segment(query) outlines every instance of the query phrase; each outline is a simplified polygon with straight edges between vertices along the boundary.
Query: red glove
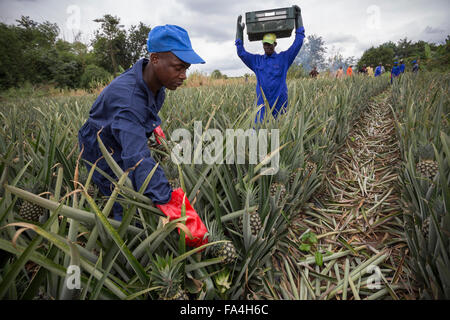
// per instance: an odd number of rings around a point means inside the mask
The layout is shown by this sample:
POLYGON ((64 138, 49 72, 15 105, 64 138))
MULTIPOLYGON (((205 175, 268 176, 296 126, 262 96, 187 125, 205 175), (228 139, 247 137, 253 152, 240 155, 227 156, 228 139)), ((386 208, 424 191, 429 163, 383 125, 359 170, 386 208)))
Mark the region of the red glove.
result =
MULTIPOLYGON (((189 202, 188 198, 186 196, 185 200, 186 214, 187 221, 185 222, 186 226, 192 234, 193 239, 189 238, 188 234, 185 234, 186 244, 191 247, 198 247, 204 244, 208 243, 208 239, 203 237, 207 231, 205 226, 198 215, 189 202)), ((171 199, 167 204, 159 205, 155 205, 171 220, 177 219, 181 217, 181 209, 183 201, 183 198, 185 195, 181 187, 172 192, 171 199)))
POLYGON ((158 138, 158 137, 162 137, 162 138, 166 139, 165 135, 163 131, 160 126, 159 126, 155 128, 153 132, 155 136, 156 142, 160 145, 161 143, 158 138))

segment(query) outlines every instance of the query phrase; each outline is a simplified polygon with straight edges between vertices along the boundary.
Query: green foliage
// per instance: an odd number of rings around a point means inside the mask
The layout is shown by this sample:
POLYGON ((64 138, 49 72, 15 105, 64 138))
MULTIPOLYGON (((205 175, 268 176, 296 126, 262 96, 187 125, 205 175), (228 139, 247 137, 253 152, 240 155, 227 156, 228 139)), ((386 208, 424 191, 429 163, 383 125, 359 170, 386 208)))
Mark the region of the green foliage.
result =
POLYGON ((103 85, 108 83, 111 79, 112 77, 113 76, 104 69, 103 68, 93 64, 91 64, 86 67, 84 72, 81 77, 80 85, 82 88, 89 89, 96 87, 99 85, 103 85))
POLYGON ((378 65, 381 61, 387 68, 385 69, 389 70, 395 59, 403 59, 406 65, 408 70, 413 60, 420 60, 421 70, 436 71, 444 71, 450 69, 450 57, 449 36, 444 44, 439 45, 422 41, 413 42, 407 38, 399 40, 396 44, 391 41, 384 43, 377 47, 371 47, 364 52, 358 64, 358 69, 363 65, 378 65))
POLYGON ((295 79, 308 77, 308 75, 304 68, 300 65, 295 63, 293 63, 288 70, 287 75, 287 79, 295 79))
POLYGON ((385 66, 393 63, 395 53, 394 49, 388 46, 380 46, 376 48, 372 47, 364 52, 358 64, 358 68, 365 64, 366 65, 377 66, 381 62, 385 66))
POLYGON ((23 86, 26 81, 33 85, 51 84, 61 88, 89 88, 94 81, 101 84, 110 79, 110 74, 118 75, 146 54, 146 41, 150 27, 141 22, 137 25, 132 25, 128 31, 122 29, 119 18, 108 15, 94 21, 101 23, 100 28, 96 31, 91 50, 76 38, 72 43, 57 38, 59 33, 58 26, 47 21, 40 23, 34 21, 28 17, 23 16, 18 20, 16 25, 7 25, 0 22, 0 89, 4 90, 13 87, 23 86), (92 68, 93 64, 99 68, 92 68))
POLYGON ((100 23, 100 28, 95 32, 95 36, 92 42, 93 52, 96 64, 114 75, 120 74, 120 68, 126 70, 139 59, 145 56, 147 52, 146 47, 146 39, 151 28, 141 22, 136 26, 131 26, 128 32, 122 28, 119 17, 113 16, 107 14, 102 17, 93 21, 100 23))
POLYGON ((215 70, 211 73, 211 78, 214 79, 219 79, 223 78, 223 76, 221 72, 219 72, 221 71, 217 69, 215 70))
POLYGON ((311 70, 315 65, 319 71, 325 67, 325 57, 326 49, 325 42, 322 36, 312 34, 307 37, 300 51, 295 59, 295 63, 303 66, 307 70, 311 70))
POLYGON ((53 73, 51 68, 57 59, 57 53, 54 47, 59 30, 58 26, 47 21, 40 23, 35 22, 28 17, 21 17, 17 26, 8 26, 4 24, 0 24, 0 73, 1 77, 0 84, 0 88, 4 89, 22 84, 26 80, 32 83, 38 83, 47 82, 53 79, 53 73))
POLYGON ((448 270, 450 251, 450 214, 448 209, 450 205, 450 193, 449 189, 450 173, 450 144, 448 115, 450 103, 448 94, 450 81, 448 74, 430 73, 422 73, 417 75, 405 75, 392 91, 393 107, 395 112, 402 157, 404 161, 401 166, 400 177, 403 212, 405 223, 405 234, 409 249, 411 253, 407 263, 411 266, 415 279, 419 284, 421 298, 428 299, 450 299, 450 275, 448 270), (429 158, 436 163, 439 172, 433 177, 428 177, 421 175, 418 165, 421 158, 429 158))
MULTIPOLYGON (((0 105, 0 114, 4 123, 0 136, 2 198, 0 202, 0 254, 12 254, 6 264, 0 265, 0 276, 6 280, 0 287, 4 299, 33 299, 41 288, 51 298, 60 299, 62 285, 73 254, 67 239, 74 243, 80 255, 82 299, 134 299, 181 298, 188 288, 191 299, 248 299, 255 296, 267 297, 289 289, 276 278, 280 275, 272 258, 291 254, 288 229, 297 213, 309 200, 320 184, 323 167, 351 129, 351 124, 366 106, 369 97, 377 94, 389 85, 386 80, 356 76, 338 81, 327 79, 288 81, 290 103, 288 113, 263 126, 269 129, 280 129, 280 142, 288 145, 280 151, 280 163, 289 170, 304 168, 307 159, 315 161, 319 169, 298 176, 297 180, 286 185, 286 196, 283 202, 275 203, 268 193, 272 177, 260 175, 262 165, 218 164, 181 165, 177 172, 190 202, 206 225, 216 222, 222 226, 223 234, 210 229, 210 246, 215 235, 233 245, 237 256, 233 263, 223 264, 223 256, 208 256, 215 250, 179 250, 180 236, 176 229, 181 220, 163 221, 159 209, 155 208, 148 197, 124 184, 126 176, 115 170, 115 193, 112 197, 88 196, 87 192, 75 192, 74 180, 78 156, 77 133, 84 122, 95 99, 95 95, 43 98, 15 97, 0 105), (43 241, 27 231, 18 235, 15 248, 11 243, 17 229, 10 223, 20 222, 17 205, 18 198, 39 204, 49 210, 50 223, 23 226, 34 231, 43 241), (21 190, 21 181, 40 179, 45 180, 46 199, 21 190), (121 222, 106 218, 114 201, 120 201, 124 208, 124 218, 121 222), (263 222, 257 236, 252 233, 247 213, 255 211, 263 222), (29 273, 22 265, 29 260, 36 264, 37 273, 29 273), (329 126, 330 120, 335 120, 336 126, 329 126), (244 223, 238 225, 241 215, 244 223)), ((190 88, 167 92, 167 99, 160 113, 169 143, 171 131, 183 127, 192 133, 194 119, 218 130, 252 128, 255 114, 254 85, 238 83, 231 85, 190 88)), ((303 254, 325 268, 328 257, 322 257, 324 249, 303 254)), ((313 251, 320 246, 312 234, 303 238, 313 251)), ((104 147, 103 155, 113 168, 119 167, 104 147)), ((164 167, 174 166, 172 162, 161 162, 164 167)), ((84 182, 88 187, 93 171, 84 182)), ((300 275, 292 265, 293 276, 300 275)))

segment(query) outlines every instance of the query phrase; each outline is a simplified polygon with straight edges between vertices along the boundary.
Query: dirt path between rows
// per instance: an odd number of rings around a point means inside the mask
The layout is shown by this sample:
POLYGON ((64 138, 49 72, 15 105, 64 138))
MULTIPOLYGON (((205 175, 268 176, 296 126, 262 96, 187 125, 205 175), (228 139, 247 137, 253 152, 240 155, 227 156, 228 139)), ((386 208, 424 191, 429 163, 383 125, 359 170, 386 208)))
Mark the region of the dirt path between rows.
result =
POLYGON ((416 294, 410 287, 410 273, 405 262, 408 251, 404 233, 399 191, 397 183, 397 172, 400 162, 400 153, 389 99, 390 88, 374 99, 355 124, 344 145, 336 154, 325 175, 325 180, 320 193, 296 219, 290 232, 289 239, 294 244, 288 263, 279 266, 284 276, 285 290, 292 298, 313 299, 416 299, 416 294), (313 238, 305 236, 305 227, 315 234, 313 238))

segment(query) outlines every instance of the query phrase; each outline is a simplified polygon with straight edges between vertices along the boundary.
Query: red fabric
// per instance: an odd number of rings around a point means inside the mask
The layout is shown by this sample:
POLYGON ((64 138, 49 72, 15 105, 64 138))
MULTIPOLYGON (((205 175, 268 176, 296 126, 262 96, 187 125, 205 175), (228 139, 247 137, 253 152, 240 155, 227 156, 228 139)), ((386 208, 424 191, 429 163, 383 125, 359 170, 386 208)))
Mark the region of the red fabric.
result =
POLYGON ((158 144, 162 144, 161 143, 158 138, 158 137, 162 137, 162 138, 166 139, 165 135, 163 131, 160 126, 159 126, 155 128, 153 132, 154 132, 155 138, 158 144))
MULTIPOLYGON (((190 231, 192 233, 193 239, 190 239, 188 235, 185 235, 186 243, 189 246, 194 247, 198 247, 209 242, 207 238, 203 239, 207 231, 205 226, 198 215, 189 202, 188 198, 186 196, 185 200, 186 214, 187 219, 186 222, 186 226, 190 231)), ((171 199, 167 204, 159 205, 155 205, 171 220, 177 219, 181 217, 181 210, 184 194, 182 188, 178 188, 172 192, 171 199)))

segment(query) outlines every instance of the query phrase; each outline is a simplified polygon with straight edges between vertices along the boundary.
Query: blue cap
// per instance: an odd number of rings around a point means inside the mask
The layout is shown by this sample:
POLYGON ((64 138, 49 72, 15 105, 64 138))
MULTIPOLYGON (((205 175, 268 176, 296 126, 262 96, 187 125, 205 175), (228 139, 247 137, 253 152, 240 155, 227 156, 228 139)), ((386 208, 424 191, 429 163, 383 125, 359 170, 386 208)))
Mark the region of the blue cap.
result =
POLYGON ((416 60, 413 60, 412 62, 413 64, 416 63, 416 60))
POLYGON ((192 47, 187 31, 179 26, 167 24, 163 26, 158 26, 154 28, 149 32, 147 42, 147 48, 148 52, 171 52, 181 60, 190 64, 206 63, 203 59, 195 53, 192 47))

